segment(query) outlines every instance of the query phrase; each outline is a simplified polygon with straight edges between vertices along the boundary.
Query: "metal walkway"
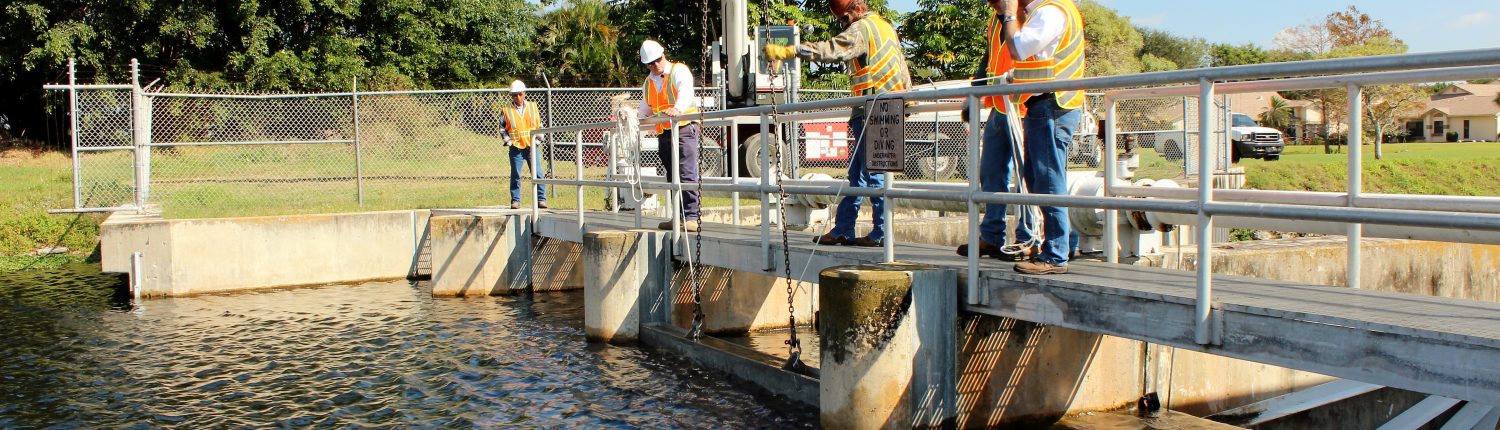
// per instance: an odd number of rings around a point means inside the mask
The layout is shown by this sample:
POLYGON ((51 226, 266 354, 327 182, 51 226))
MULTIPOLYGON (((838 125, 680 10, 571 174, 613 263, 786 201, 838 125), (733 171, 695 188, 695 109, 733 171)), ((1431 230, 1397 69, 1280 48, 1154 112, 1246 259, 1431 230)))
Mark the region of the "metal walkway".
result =
MULTIPOLYGON (((982 303, 963 307, 968 311, 1093 332, 1487 404, 1500 404, 1500 303, 1296 284, 1249 277, 1215 276, 1213 343, 1199 346, 1194 337, 1195 272, 1075 261, 1065 275, 1029 276, 1012 272, 1011 264, 986 258, 981 264, 982 303)), ((770 244, 776 258, 767 258, 759 229, 704 223, 702 264, 739 271, 782 273, 780 243, 770 244)), ((830 266, 882 262, 884 253, 876 248, 814 246, 811 233, 790 232, 792 275, 800 280, 816 282, 819 270, 830 266)), ((900 261, 952 268, 963 277, 966 260, 948 247, 900 243, 900 261)), ((576 213, 545 212, 536 222, 537 235, 581 243, 576 213)), ((586 229, 637 229, 635 215, 589 212, 586 229)), ((654 226, 660 219, 646 218, 644 225, 654 226)))

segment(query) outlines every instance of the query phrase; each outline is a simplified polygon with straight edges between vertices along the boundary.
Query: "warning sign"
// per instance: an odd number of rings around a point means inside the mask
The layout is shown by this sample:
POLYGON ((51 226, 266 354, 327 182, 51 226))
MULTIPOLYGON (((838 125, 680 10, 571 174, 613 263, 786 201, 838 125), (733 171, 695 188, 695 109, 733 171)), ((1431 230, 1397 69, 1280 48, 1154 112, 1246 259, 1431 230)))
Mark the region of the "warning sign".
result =
POLYGON ((904 100, 897 98, 882 98, 870 102, 867 106, 868 117, 865 126, 865 143, 866 147, 864 164, 867 170, 887 172, 903 172, 905 163, 904 100))

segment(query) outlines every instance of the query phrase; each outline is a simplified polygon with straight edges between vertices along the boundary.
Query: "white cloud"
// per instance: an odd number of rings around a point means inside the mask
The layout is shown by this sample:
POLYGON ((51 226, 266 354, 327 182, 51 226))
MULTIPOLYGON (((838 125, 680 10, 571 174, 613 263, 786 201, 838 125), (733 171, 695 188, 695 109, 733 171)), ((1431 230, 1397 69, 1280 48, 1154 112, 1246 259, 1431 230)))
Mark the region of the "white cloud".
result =
POLYGON ((1466 28, 1476 26, 1490 21, 1491 16, 1488 11, 1477 11, 1465 15, 1461 17, 1454 23, 1457 28, 1466 28))

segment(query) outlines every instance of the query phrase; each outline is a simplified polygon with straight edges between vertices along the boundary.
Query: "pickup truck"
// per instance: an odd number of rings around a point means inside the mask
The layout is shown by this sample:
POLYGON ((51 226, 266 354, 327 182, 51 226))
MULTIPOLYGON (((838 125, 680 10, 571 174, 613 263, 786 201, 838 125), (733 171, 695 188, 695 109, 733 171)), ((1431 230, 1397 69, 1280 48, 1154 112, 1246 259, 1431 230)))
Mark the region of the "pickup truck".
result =
MULTIPOLYGON (((1284 135, 1278 130, 1262 126, 1246 114, 1232 113, 1229 134, 1231 138, 1231 162, 1237 162, 1242 158, 1261 159, 1269 161, 1279 160, 1280 155, 1284 149, 1284 135)), ((1156 149, 1168 160, 1181 160, 1186 153, 1182 144, 1185 137, 1197 133, 1192 131, 1168 131, 1155 134, 1156 149)))

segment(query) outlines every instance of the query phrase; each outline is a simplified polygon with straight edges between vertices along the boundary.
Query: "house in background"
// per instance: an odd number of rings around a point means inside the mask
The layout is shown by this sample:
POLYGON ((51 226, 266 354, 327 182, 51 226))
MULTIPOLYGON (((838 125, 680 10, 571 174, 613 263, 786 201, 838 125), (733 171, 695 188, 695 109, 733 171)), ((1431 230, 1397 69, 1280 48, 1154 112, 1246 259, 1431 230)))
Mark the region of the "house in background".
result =
POLYGON ((1459 141, 1500 141, 1500 95, 1500 84, 1476 84, 1460 83, 1448 87, 1439 93, 1430 97, 1419 117, 1408 121, 1408 130, 1412 135, 1421 137, 1425 141, 1446 141, 1448 132, 1455 133, 1459 141))

